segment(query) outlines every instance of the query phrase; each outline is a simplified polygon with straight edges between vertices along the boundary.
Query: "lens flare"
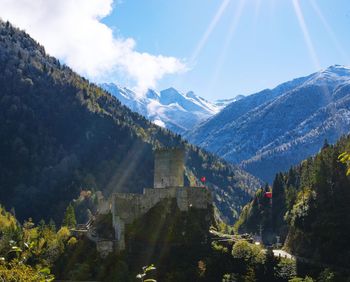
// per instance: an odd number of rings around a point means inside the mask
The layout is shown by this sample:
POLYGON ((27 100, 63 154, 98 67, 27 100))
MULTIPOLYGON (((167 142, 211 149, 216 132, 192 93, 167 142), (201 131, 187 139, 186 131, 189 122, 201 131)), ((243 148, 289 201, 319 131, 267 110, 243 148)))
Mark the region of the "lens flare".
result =
POLYGON ((196 62, 198 56, 202 50, 209 38, 211 34, 217 25, 225 11, 228 6, 231 2, 231 0, 223 0, 217 11, 214 16, 210 23, 201 39, 197 45, 191 57, 190 62, 192 64, 196 62))
MULTIPOLYGON (((299 4, 299 0, 293 0, 293 4, 296 15, 301 29, 303 33, 304 39, 311 57, 314 65, 317 69, 318 70, 321 68, 313 43, 309 34, 309 32, 305 22, 303 14, 299 4)), ((331 103, 333 99, 333 98, 327 86, 321 86, 324 97, 328 102, 330 106, 330 111, 332 116, 334 116, 336 112, 336 108, 334 103, 331 103)), ((318 8, 317 5, 313 5, 314 8, 317 14, 322 16, 321 21, 328 26, 328 25, 321 12, 318 8)), ((330 27, 329 28, 331 31, 330 27)), ((339 130, 341 129, 336 129, 339 130)))
POLYGON ((262 5, 262 0, 257 0, 255 1, 254 14, 254 23, 256 23, 260 13, 261 3, 262 5))
POLYGON ((311 5, 313 9, 320 19, 323 25, 327 32, 340 55, 342 56, 345 61, 346 59, 347 64, 350 64, 350 60, 346 53, 344 49, 341 45, 331 27, 328 23, 321 10, 315 0, 310 0, 311 5))
POLYGON ((229 30, 219 58, 217 61, 216 66, 213 73, 209 88, 211 90, 215 84, 219 76, 220 70, 221 70, 224 63, 224 61, 227 56, 228 50, 230 46, 236 30, 240 20, 246 1, 247 0, 240 0, 231 21, 229 30))
POLYGON ((135 141, 129 149, 128 147, 128 152, 125 158, 121 162, 118 166, 117 170, 109 180, 107 186, 107 195, 115 192, 124 192, 125 184, 129 182, 136 170, 136 169, 141 161, 142 157, 145 153, 146 149, 146 145, 142 144, 139 142, 135 141))
POLYGON ((306 44, 313 63, 315 68, 320 70, 320 65, 316 52, 307 27, 305 21, 302 11, 300 7, 299 2, 298 0, 293 0, 293 4, 295 12, 297 18, 304 37, 305 42, 306 44))

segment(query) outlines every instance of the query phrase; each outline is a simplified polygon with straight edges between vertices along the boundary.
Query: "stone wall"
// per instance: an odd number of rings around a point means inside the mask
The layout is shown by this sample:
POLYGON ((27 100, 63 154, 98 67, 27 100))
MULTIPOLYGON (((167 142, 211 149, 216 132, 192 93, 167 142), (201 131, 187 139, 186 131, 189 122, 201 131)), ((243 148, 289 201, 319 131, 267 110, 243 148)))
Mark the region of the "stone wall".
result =
POLYGON ((186 211, 190 208, 206 209, 212 202, 211 192, 206 187, 168 187, 161 189, 144 189, 144 193, 142 194, 116 193, 112 195, 112 205, 113 225, 115 229, 116 239, 118 242, 118 249, 122 251, 125 247, 125 239, 124 235, 125 229, 125 224, 131 224, 132 222, 146 213, 159 202, 164 199, 176 199, 178 208, 182 211, 186 211))
POLYGON ((208 188, 204 187, 188 187, 190 188, 186 188, 188 200, 188 206, 200 209, 204 209, 208 207, 208 205, 212 205, 212 195, 208 188))
POLYGON ((131 223, 141 215, 141 210, 142 194, 120 193, 116 193, 112 195, 112 211, 113 217, 117 216, 121 219, 127 223, 131 223))
POLYGON ((207 188, 201 187, 169 187, 161 189, 144 189, 144 194, 118 193, 112 194, 112 209, 114 214, 117 215, 128 224, 133 222, 133 221, 141 216, 163 199, 176 198, 179 209, 183 211, 187 211, 189 207, 200 208, 206 208, 209 203, 211 203, 211 194, 207 188))
POLYGON ((117 242, 116 241, 116 246, 118 250, 124 250, 125 248, 125 221, 121 219, 121 218, 117 216, 113 216, 113 225, 115 233, 115 238, 117 242))
POLYGON ((97 191, 96 193, 97 199, 98 204, 97 209, 98 214, 108 214, 111 210, 111 200, 109 199, 105 199, 101 191, 97 191))

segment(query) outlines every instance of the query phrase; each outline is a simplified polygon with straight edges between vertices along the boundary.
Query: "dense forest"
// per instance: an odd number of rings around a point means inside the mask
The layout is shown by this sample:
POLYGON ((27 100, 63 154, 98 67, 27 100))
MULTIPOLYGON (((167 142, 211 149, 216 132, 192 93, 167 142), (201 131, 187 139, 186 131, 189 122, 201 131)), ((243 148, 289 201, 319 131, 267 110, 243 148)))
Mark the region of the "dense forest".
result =
POLYGON ((95 85, 75 73, 56 59, 47 55, 44 49, 24 32, 14 27, 8 22, 0 22, 0 202, 8 209, 14 208, 18 218, 22 220, 32 217, 35 222, 52 219, 60 224, 65 208, 72 199, 77 197, 81 191, 95 191, 100 190, 106 195, 114 191, 141 192, 144 187, 152 187, 153 179, 153 150, 158 147, 181 147, 186 149, 186 182, 194 183, 202 176, 206 176, 207 184, 214 193, 214 201, 224 217, 231 222, 238 217, 241 208, 250 198, 251 193, 259 186, 258 180, 237 167, 230 165, 218 158, 182 140, 181 136, 174 134, 151 123, 141 116, 122 106, 118 100, 95 85))
POLYGON ((243 210, 239 219, 236 224, 236 228, 241 232, 259 233, 261 227, 264 241, 269 244, 276 243, 276 236, 279 236, 286 249, 290 251, 302 260, 323 268, 328 267, 336 271, 350 270, 350 249, 348 243, 350 228, 350 179, 347 166, 349 159, 348 155, 350 144, 350 136, 341 138, 335 145, 329 145, 326 141, 322 149, 316 156, 308 158, 299 165, 291 168, 288 172, 277 174, 272 187, 272 200, 266 197, 266 191, 270 191, 269 187, 259 189, 254 198, 243 210))

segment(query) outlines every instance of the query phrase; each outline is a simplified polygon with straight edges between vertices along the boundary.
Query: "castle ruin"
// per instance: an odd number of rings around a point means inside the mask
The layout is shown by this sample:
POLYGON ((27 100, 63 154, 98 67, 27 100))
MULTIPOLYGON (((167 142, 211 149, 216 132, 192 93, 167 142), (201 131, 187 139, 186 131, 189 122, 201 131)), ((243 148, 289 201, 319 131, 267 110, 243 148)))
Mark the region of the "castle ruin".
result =
POLYGON ((184 151, 180 149, 160 149, 155 151, 154 184, 154 188, 144 188, 143 194, 125 193, 113 193, 108 201, 99 200, 99 214, 105 214, 111 212, 113 220, 113 226, 115 233, 115 248, 120 251, 125 249, 125 225, 133 223, 133 221, 139 218, 146 213, 159 202, 164 199, 176 199, 177 206, 181 211, 186 212, 189 208, 206 209, 212 202, 211 192, 205 187, 184 187, 184 151))

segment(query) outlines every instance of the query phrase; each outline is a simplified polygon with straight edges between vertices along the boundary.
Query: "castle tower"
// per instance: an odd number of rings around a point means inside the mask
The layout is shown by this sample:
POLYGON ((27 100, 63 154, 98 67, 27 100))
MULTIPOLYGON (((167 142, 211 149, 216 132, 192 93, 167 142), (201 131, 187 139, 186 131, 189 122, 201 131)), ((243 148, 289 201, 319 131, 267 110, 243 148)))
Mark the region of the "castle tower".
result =
POLYGON ((160 149, 156 150, 155 155, 154 181, 154 188, 177 187, 184 187, 184 150, 176 148, 171 149, 160 149))

